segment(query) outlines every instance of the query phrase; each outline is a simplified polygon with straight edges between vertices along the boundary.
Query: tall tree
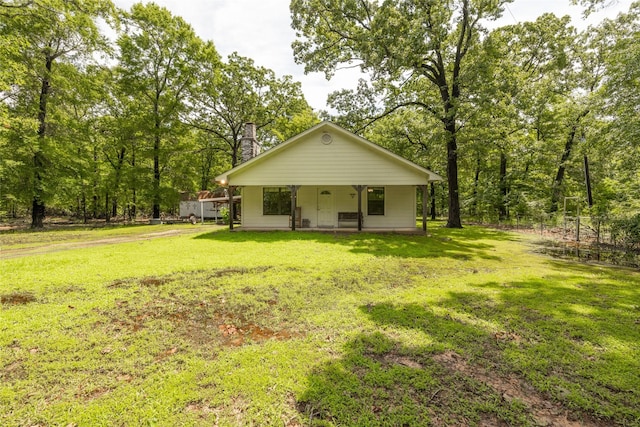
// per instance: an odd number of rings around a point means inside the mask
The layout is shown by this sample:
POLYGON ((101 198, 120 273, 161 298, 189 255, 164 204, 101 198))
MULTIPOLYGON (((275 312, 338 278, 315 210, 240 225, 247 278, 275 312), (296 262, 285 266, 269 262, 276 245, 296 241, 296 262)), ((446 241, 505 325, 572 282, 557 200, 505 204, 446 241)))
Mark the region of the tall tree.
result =
MULTIPOLYGON (((640 2, 636 1, 630 7, 629 12, 619 15, 616 19, 606 20, 602 23, 600 33, 607 36, 608 51, 605 59, 606 71, 604 84, 601 88, 600 95, 604 103, 601 114, 606 124, 598 134, 587 135, 587 139, 597 143, 592 152, 602 159, 602 180, 595 180, 596 192, 596 206, 601 202, 607 209, 612 208, 615 214, 626 214, 640 209, 640 178, 637 160, 640 156, 640 116, 639 112, 640 96, 640 2)), ((597 209, 600 213, 605 209, 601 207, 597 209)), ((598 161, 592 165, 598 167, 598 161)))
POLYGON ((93 0, 81 3, 61 0, 38 0, 40 1, 4 2, 0 6, 2 14, 6 19, 0 25, 0 32, 3 63, 2 68, 8 67, 21 72, 15 78, 15 82, 5 93, 5 98, 9 100, 11 122, 10 126, 12 133, 9 138, 17 144, 15 159, 20 165, 29 186, 28 194, 31 200, 32 228, 42 228, 45 215, 47 201, 52 199, 56 186, 52 181, 55 169, 66 157, 54 156, 56 141, 50 137, 52 130, 49 122, 51 110, 64 101, 64 87, 74 87, 68 76, 58 70, 58 64, 69 64, 78 67, 94 60, 94 52, 107 47, 106 40, 100 33, 97 21, 99 17, 106 17, 114 10, 110 0, 93 0), (57 91, 57 96, 54 104, 51 97, 57 91), (32 125, 26 124, 24 119, 31 120, 32 125))
POLYGON ((191 91, 192 103, 195 107, 184 120, 190 125, 207 133, 213 143, 209 146, 210 150, 222 152, 227 155, 232 166, 236 166, 240 161, 240 147, 245 122, 255 122, 260 142, 266 146, 275 144, 304 130, 317 121, 305 99, 299 83, 293 81, 290 76, 278 78, 272 70, 256 65, 253 60, 234 53, 228 56, 227 63, 220 64, 216 58, 210 58, 202 63, 198 83, 191 91))
MULTIPOLYGON (((571 51, 567 56, 569 66, 563 79, 564 85, 562 94, 564 103, 563 107, 565 132, 563 149, 552 186, 550 212, 557 212, 560 200, 564 194, 563 186, 566 173, 575 152, 585 134, 589 131, 590 123, 595 123, 601 109, 601 101, 600 90, 604 81, 606 68, 605 61, 611 49, 610 45, 609 32, 603 26, 589 28, 578 35, 571 46, 571 51)), ((577 163, 581 165, 582 155, 577 163)))
MULTIPOLYGON (((571 76, 575 29, 571 26, 569 17, 559 18, 552 14, 543 14, 535 21, 497 28, 484 40, 481 56, 474 81, 477 107, 471 124, 474 133, 481 135, 480 141, 484 140, 497 149, 499 159, 498 176, 493 187, 500 190, 496 198, 499 218, 507 218, 509 205, 519 205, 519 211, 523 212, 526 195, 516 193, 511 194, 512 188, 529 189, 533 187, 524 180, 531 179, 530 171, 534 157, 540 157, 552 148, 561 132, 561 123, 564 116, 559 112, 574 88, 571 76), (550 133, 548 115, 558 126, 556 131, 550 133), (515 170, 519 169, 520 173, 509 173, 510 166, 515 170), (517 161, 509 165, 510 157, 517 161)), ((548 189, 548 183, 539 183, 538 185, 548 189)), ((551 175, 551 166, 547 172, 551 175)))
POLYGON ((214 52, 209 55, 217 55, 212 44, 204 45, 191 28, 182 18, 173 16, 168 10, 153 3, 143 4, 138 2, 124 17, 126 32, 119 37, 120 58, 119 69, 122 89, 125 94, 136 99, 143 111, 142 120, 139 124, 139 130, 149 138, 152 166, 152 214, 155 219, 160 217, 162 198, 162 176, 171 158, 179 152, 178 144, 181 131, 179 116, 186 107, 185 102, 189 86, 194 84, 195 71, 205 49, 214 52))
POLYGON ((601 25, 600 37, 608 36, 602 42, 607 44, 609 48, 605 58, 607 71, 603 88, 603 96, 607 103, 608 108, 615 113, 615 127, 624 132, 623 137, 624 142, 640 140, 640 116, 637 111, 640 100, 640 1, 635 1, 628 12, 620 15, 614 20, 607 20, 601 25))
POLYGON ((511 0, 439 0, 426 2, 417 0, 386 1, 366 0, 357 1, 291 0, 292 24, 300 38, 293 45, 296 60, 306 65, 306 71, 324 71, 329 78, 338 67, 356 62, 364 72, 368 72, 373 82, 383 82, 392 88, 406 90, 403 100, 394 105, 386 104, 386 113, 408 105, 416 106, 437 117, 447 134, 447 177, 449 196, 449 213, 447 227, 462 227, 461 218, 458 177, 458 133, 460 129, 460 106, 465 94, 464 74, 467 64, 467 56, 478 42, 482 19, 496 19, 503 11, 502 6, 511 0))

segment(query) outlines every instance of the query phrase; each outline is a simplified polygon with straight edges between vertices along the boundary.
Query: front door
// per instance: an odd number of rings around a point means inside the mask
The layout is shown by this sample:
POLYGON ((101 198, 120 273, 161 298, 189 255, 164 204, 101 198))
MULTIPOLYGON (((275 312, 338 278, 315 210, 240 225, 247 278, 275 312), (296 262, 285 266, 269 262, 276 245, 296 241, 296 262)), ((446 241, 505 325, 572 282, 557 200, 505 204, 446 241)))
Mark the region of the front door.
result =
POLYGON ((332 189, 324 188, 318 188, 318 228, 330 228, 334 227, 334 197, 332 189))

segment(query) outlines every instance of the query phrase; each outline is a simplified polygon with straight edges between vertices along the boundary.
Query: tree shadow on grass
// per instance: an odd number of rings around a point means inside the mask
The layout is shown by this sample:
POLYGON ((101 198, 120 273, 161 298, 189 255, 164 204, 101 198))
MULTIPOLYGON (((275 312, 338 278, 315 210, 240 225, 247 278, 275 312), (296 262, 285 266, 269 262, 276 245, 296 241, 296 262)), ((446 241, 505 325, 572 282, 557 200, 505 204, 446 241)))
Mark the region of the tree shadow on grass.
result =
POLYGON ((592 295, 586 290, 565 288, 560 278, 511 283, 507 286, 492 281, 480 287, 492 290, 490 294, 453 292, 436 306, 385 303, 360 307, 361 311, 381 327, 380 331, 357 336, 345 345, 343 357, 319 367, 309 376, 309 387, 298 399, 298 411, 312 425, 569 425, 595 426, 632 424, 640 418, 640 399, 637 385, 640 368, 636 359, 613 349, 600 355, 591 353, 590 340, 599 337, 633 345, 627 336, 633 323, 629 317, 624 319, 626 327, 617 333, 615 320, 604 317, 608 308, 622 308, 622 300, 599 308, 596 303, 598 292, 592 295), (586 318, 573 310, 576 303, 594 305, 593 318, 586 318), (420 332, 423 338, 399 339, 396 330, 420 332))
POLYGON ((593 278, 593 270, 579 265, 572 265, 567 268, 575 272, 575 276, 564 274, 548 275, 540 279, 509 282, 490 282, 477 286, 493 296, 490 305, 478 300, 478 294, 474 292, 451 293, 449 298, 441 304, 444 309, 457 312, 468 319, 482 319, 490 324, 500 325, 501 330, 497 331, 496 340, 504 343, 502 357, 514 371, 521 372, 537 388, 549 393, 556 399, 565 401, 568 406, 604 416, 623 425, 634 424, 640 420, 640 309, 640 275, 627 282, 616 280, 617 274, 614 269, 603 269, 599 277, 593 278))
POLYGON ((498 256, 493 253, 496 246, 490 241, 513 241, 518 240, 513 235, 498 231, 474 227, 465 230, 437 229, 430 236, 387 233, 361 233, 262 231, 228 232, 227 230, 201 234, 193 238, 232 243, 240 243, 255 242, 263 245, 305 241, 323 244, 329 244, 347 246, 351 252, 356 253, 368 254, 382 257, 387 256, 407 258, 450 258, 458 260, 472 260, 476 258, 500 260, 498 256))
POLYGON ((309 376, 309 388, 298 398, 297 407, 303 419, 310 425, 356 425, 385 426, 447 425, 532 425, 534 420, 522 410, 520 402, 504 400, 500 393, 477 379, 449 367, 439 359, 437 355, 462 353, 471 341, 481 348, 490 338, 487 333, 449 318, 439 316, 419 305, 401 305, 381 304, 360 308, 378 323, 403 328, 420 330, 433 339, 433 344, 412 346, 395 340, 380 332, 358 335, 345 345, 343 357, 319 367, 309 376))
POLYGON ((640 283, 640 269, 629 267, 600 263, 584 262, 576 260, 553 259, 546 262, 557 270, 575 272, 576 274, 597 275, 617 280, 622 279, 634 280, 640 283))
POLYGON ((498 316, 507 328, 513 322, 521 322, 516 326, 535 327, 531 323, 537 321, 552 321, 563 329, 579 330, 595 339, 603 339, 612 338, 617 341, 627 342, 640 349, 640 330, 637 326, 640 322, 640 274, 629 271, 621 272, 617 269, 596 267, 574 263, 552 263, 559 273, 524 281, 487 282, 476 286, 493 294, 495 303, 491 306, 477 302, 478 293, 451 293, 449 300, 443 303, 444 307, 463 309, 472 315, 485 318, 498 316))

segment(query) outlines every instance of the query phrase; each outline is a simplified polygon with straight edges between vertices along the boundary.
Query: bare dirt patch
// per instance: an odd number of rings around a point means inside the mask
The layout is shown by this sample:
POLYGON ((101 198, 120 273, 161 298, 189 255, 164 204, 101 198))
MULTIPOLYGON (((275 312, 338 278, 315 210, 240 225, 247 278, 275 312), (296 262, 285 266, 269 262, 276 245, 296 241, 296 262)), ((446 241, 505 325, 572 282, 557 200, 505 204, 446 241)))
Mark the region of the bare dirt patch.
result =
POLYGON ((169 280, 165 278, 151 277, 147 277, 140 279, 139 283, 144 286, 159 286, 164 284, 168 282, 169 280))
POLYGON ((415 369, 422 369, 423 365, 415 361, 408 357, 402 356, 397 355, 392 353, 390 353, 384 356, 384 361, 390 364, 396 364, 404 366, 415 369))
POLYGON ((542 426, 575 427, 604 427, 608 424, 585 414, 580 414, 570 411, 557 402, 551 401, 539 393, 531 386, 515 375, 500 375, 492 373, 485 369, 468 363, 463 357, 452 351, 448 351, 432 357, 435 361, 445 366, 448 370, 457 372, 486 384, 500 394, 504 400, 509 401, 516 399, 525 404, 538 424, 542 426))
POLYGON ((7 305, 25 305, 32 302, 36 302, 36 297, 32 294, 28 292, 13 292, 15 293, 5 294, 0 296, 0 303, 7 305))
POLYGON ((273 267, 269 266, 262 266, 260 267, 249 268, 243 267, 229 267, 215 270, 210 274, 209 274, 208 278, 218 278, 231 275, 239 275, 253 273, 251 274, 261 273, 267 271, 273 267))
POLYGON ((86 401, 90 401, 101 398, 108 394, 112 392, 112 388, 106 387, 98 387, 92 388, 87 385, 86 389, 83 383, 79 388, 75 395, 76 398, 81 399, 86 401))
POLYGON ((28 371, 24 368, 22 360, 17 360, 11 363, 10 363, 3 368, 0 372, 0 380, 7 381, 23 380, 28 377, 28 371))
MULTIPOLYGON (((116 332, 125 330, 136 332, 149 326, 151 322, 160 321, 168 322, 177 335, 197 345, 207 347, 213 345, 225 347, 236 347, 251 343, 260 343, 269 340, 288 340, 303 336, 300 332, 290 330, 285 327, 273 328, 262 326, 248 320, 243 316, 225 308, 224 300, 204 301, 185 301, 175 297, 169 298, 159 297, 143 305, 130 304, 127 300, 116 301, 116 309, 103 312, 110 319, 106 326, 116 332)), ((164 359, 178 350, 173 348, 158 356, 158 360, 164 359)))

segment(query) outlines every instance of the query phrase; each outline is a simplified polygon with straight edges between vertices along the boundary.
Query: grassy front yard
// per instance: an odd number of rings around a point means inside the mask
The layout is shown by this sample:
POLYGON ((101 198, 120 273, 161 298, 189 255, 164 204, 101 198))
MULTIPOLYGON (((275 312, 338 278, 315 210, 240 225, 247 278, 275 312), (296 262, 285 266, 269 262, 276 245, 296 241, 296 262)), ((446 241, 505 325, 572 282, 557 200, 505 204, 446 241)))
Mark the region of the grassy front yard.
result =
POLYGON ((534 238, 468 226, 463 230, 450 230, 430 225, 431 236, 270 232, 230 232, 212 227, 200 227, 182 235, 185 226, 138 227, 134 230, 79 232, 0 233, 0 426, 222 425, 391 425, 640 425, 640 271, 559 261, 534 253, 534 238), (82 241, 96 244, 70 246, 47 253, 47 246, 82 241))

